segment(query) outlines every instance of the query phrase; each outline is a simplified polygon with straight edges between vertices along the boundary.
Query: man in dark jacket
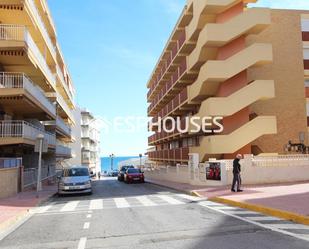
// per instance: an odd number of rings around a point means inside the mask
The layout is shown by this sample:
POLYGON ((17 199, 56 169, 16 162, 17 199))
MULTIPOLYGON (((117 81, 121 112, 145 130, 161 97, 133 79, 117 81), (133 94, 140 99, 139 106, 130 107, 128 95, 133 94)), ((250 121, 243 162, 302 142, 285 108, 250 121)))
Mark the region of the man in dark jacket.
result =
POLYGON ((235 192, 235 186, 237 183, 237 192, 241 192, 244 191, 240 189, 241 183, 241 176, 240 178, 241 166, 239 162, 241 158, 242 160, 242 155, 240 154, 238 154, 234 160, 233 163, 233 181, 231 191, 234 192, 235 192))

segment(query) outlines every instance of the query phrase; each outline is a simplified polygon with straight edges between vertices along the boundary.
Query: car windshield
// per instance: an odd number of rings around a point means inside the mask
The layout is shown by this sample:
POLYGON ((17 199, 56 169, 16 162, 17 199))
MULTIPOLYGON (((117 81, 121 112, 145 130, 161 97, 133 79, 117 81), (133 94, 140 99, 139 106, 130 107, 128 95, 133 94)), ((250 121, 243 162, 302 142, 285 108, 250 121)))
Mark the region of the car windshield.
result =
POLYGON ((89 176, 89 172, 87 168, 71 168, 69 169, 64 169, 63 172, 63 177, 67 177, 84 176, 89 176))
POLYGON ((133 169, 128 169, 128 173, 140 173, 142 172, 138 169, 131 168, 133 169))

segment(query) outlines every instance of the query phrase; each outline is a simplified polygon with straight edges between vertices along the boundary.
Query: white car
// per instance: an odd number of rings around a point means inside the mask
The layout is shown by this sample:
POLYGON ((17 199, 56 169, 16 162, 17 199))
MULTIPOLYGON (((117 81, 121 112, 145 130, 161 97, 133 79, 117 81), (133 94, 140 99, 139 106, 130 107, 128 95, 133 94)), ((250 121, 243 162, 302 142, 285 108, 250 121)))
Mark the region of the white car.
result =
POLYGON ((61 176, 57 179, 59 179, 58 186, 58 194, 60 195, 73 194, 80 194, 85 193, 92 194, 92 190, 91 179, 88 168, 84 166, 74 166, 63 169, 61 176))

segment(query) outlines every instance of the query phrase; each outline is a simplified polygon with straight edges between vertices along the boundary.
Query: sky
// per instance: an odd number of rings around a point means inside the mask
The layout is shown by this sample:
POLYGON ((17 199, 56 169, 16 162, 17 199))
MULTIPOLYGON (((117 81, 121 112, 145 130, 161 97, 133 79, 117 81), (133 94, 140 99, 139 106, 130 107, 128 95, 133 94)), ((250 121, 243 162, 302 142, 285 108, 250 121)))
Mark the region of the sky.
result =
MULTIPOLYGON (((110 1, 104 0, 48 0, 49 5, 56 26, 58 39, 71 74, 76 90, 76 103, 80 106, 88 109, 101 120, 101 155, 115 154, 117 156, 135 156, 146 152, 148 135, 146 121, 142 127, 127 130, 129 126, 123 124, 125 117, 130 118, 129 123, 137 125, 141 123, 142 118, 146 118, 148 105, 146 99, 147 91, 146 84, 172 30, 187 0, 114 0, 110 1)), ((261 0, 249 6, 280 8, 309 9, 309 0, 261 0)))

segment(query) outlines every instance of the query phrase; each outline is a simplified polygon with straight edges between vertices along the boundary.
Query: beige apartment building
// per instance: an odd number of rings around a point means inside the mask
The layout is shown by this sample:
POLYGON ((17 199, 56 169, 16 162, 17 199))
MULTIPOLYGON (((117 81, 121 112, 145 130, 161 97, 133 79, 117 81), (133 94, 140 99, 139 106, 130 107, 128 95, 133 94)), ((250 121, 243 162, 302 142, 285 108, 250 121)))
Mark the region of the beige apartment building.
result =
POLYGON ((90 172, 96 174, 101 171, 100 147, 100 131, 98 125, 98 121, 91 112, 83 108, 80 113, 81 113, 81 147, 82 145, 81 152, 81 163, 89 168, 90 172))
POLYGON ((72 157, 71 144, 74 140, 71 134, 71 127, 75 122, 72 112, 74 108, 74 87, 57 40, 56 30, 45 0, 0 0, 0 130, 0 158, 22 158, 22 163, 25 169, 37 167, 38 153, 33 152, 36 139, 39 134, 43 134, 47 145, 47 151, 43 153, 43 168, 48 166, 48 173, 50 170, 49 166, 55 167, 56 163, 60 168, 64 160, 72 157))
POLYGON ((147 97, 149 104, 148 115, 155 124, 160 118, 171 117, 181 117, 181 128, 190 127, 185 118, 222 117, 221 124, 225 129, 220 133, 191 132, 167 131, 158 132, 155 126, 152 128, 154 133, 148 138, 149 146, 154 147, 148 154, 150 160, 157 164, 167 164, 188 163, 191 155, 198 155, 199 162, 204 162, 210 158, 225 159, 233 158, 236 153, 249 154, 277 153, 281 154, 285 153, 288 142, 299 143, 300 138, 308 146, 309 88, 309 11, 301 10, 279 10, 264 8, 248 8, 247 4, 257 2, 252 0, 214 0, 208 1, 188 0, 178 21, 155 67, 147 85, 149 89, 147 97))

